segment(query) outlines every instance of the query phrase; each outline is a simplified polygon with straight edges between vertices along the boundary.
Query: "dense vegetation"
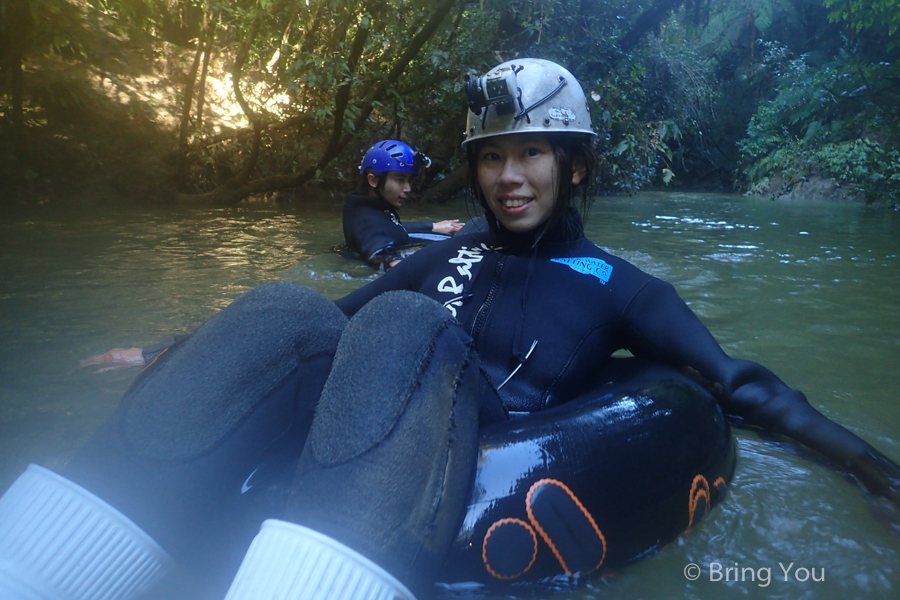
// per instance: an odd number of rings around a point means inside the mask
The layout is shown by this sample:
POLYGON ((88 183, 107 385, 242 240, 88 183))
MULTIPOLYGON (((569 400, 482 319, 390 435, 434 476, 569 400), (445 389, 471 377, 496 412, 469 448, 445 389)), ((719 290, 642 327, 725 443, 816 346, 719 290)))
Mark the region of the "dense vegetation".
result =
POLYGON ((775 196, 798 192, 815 181, 868 201, 896 203, 900 192, 900 0, 362 0, 237 0, 0 0, 0 198, 7 202, 48 201, 85 195, 230 204, 250 197, 299 196, 311 184, 341 190, 350 187, 362 147, 391 135, 412 142, 436 160, 423 182, 432 199, 458 192, 462 183, 459 144, 464 126, 463 73, 482 72, 501 60, 528 55, 559 61, 575 73, 589 94, 601 162, 600 193, 626 193, 645 187, 740 189, 775 196))

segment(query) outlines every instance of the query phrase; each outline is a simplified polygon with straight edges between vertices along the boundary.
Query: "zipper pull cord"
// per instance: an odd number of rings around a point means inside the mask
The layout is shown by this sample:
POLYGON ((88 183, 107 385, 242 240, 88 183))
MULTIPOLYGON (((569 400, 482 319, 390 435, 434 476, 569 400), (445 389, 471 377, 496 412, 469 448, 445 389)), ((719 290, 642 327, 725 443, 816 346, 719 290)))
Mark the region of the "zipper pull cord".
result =
POLYGON ((521 368, 528 359, 532 353, 538 343, 538 340, 534 340, 530 348, 525 355, 524 359, 520 359, 520 362, 506 379, 497 387, 497 391, 503 388, 521 368))

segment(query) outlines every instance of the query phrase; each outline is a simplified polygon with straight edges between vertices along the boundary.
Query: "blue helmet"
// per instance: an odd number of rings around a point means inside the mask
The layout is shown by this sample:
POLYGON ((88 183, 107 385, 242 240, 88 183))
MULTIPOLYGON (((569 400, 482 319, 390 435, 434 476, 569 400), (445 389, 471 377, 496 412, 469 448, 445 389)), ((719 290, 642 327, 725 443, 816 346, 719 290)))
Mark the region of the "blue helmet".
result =
POLYGON ((420 168, 428 168, 431 164, 431 160, 423 154, 414 150, 409 145, 397 140, 383 140, 373 145, 366 153, 359 167, 360 174, 364 174, 368 168, 376 173, 395 172, 408 172, 414 177, 418 176, 420 168))

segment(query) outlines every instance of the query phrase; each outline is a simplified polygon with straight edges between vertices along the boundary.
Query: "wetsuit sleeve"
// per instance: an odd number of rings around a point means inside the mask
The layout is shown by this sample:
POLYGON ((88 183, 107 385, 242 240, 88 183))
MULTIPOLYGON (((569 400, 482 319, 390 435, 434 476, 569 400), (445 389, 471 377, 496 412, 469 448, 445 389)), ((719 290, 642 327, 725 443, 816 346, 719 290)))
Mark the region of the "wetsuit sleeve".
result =
POLYGON ((403 222, 402 224, 404 229, 409 233, 428 233, 433 231, 434 224, 431 222, 403 222))
POLYGON ((770 370, 752 361, 733 359, 726 354, 700 320, 680 298, 670 284, 652 279, 633 299, 625 314, 629 350, 637 355, 656 359, 686 370, 699 378, 716 396, 726 414, 736 418, 743 424, 790 437, 826 457, 838 467, 852 474, 871 492, 891 498, 895 502, 900 503, 900 467, 850 431, 831 421, 810 405, 803 393, 788 386, 770 370))
POLYGON ((396 267, 392 268, 381 277, 346 296, 334 301, 344 314, 350 317, 356 314, 364 305, 377 296, 388 291, 413 289, 410 283, 410 265, 411 261, 407 259, 400 262, 396 267))
POLYGON ((141 351, 145 363, 150 363, 153 359, 164 351, 172 347, 180 344, 190 336, 186 335, 178 335, 148 346, 144 346, 141 351))

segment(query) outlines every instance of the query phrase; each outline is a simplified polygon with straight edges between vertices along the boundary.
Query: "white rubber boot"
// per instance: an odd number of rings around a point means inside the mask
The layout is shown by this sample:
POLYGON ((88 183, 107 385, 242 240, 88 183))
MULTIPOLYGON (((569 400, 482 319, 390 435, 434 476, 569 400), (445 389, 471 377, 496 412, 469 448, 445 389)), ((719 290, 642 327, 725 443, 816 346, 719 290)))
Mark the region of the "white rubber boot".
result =
POLYGON ((416 600, 401 582, 369 559, 337 541, 311 529, 289 522, 270 519, 265 521, 247 553, 227 595, 227 600, 416 600))
POLYGON ((164 576, 172 566, 172 560, 159 545, 125 516, 83 488, 40 466, 31 464, 0 499, 0 597, 4 600, 125 600, 134 598, 164 576))

